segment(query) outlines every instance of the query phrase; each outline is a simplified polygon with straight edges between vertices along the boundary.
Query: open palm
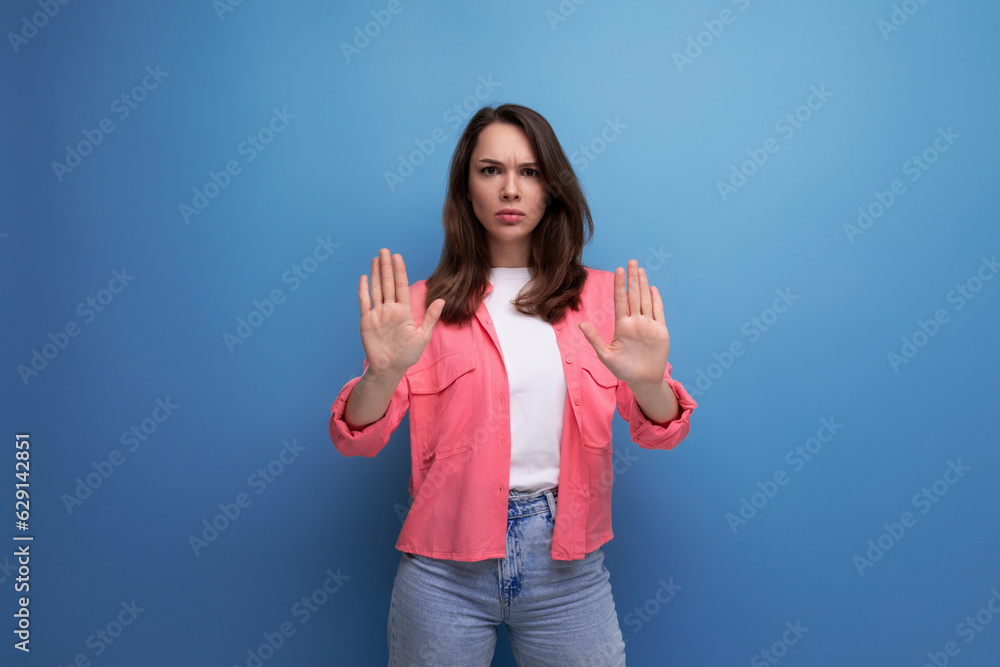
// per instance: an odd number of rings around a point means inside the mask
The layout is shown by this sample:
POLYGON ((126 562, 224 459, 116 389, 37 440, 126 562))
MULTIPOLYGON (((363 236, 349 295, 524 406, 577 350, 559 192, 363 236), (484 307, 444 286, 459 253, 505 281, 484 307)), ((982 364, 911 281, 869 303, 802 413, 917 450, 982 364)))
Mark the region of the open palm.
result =
POLYGON ((662 300, 656 287, 650 287, 644 270, 638 267, 637 260, 629 260, 627 271, 618 267, 615 272, 614 289, 614 304, 615 326, 613 340, 606 345, 595 327, 591 322, 582 322, 579 326, 584 335, 594 348, 599 358, 618 379, 632 386, 654 385, 662 381, 665 374, 669 351, 669 333, 665 324, 662 300))
POLYGON ((390 255, 388 249, 381 248, 379 257, 372 260, 370 301, 366 275, 362 275, 359 280, 360 328, 362 343, 370 367, 375 373, 392 372, 402 374, 419 359, 430 340, 433 330, 445 303, 444 299, 438 299, 430 304, 420 325, 414 324, 409 297, 409 288, 403 259, 400 254, 390 255))

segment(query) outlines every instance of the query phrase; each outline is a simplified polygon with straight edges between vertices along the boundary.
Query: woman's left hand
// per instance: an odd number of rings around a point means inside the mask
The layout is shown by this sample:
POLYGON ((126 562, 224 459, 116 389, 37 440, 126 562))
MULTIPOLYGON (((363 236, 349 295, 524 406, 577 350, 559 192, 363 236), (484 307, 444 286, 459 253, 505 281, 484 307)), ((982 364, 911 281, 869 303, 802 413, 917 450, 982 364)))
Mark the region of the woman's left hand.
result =
POLYGON ((669 333, 665 324, 662 300, 656 287, 650 287, 644 270, 639 268, 636 260, 628 260, 627 272, 620 267, 616 268, 614 282, 614 305, 615 323, 614 336, 610 344, 605 344, 596 327, 591 322, 581 322, 579 326, 584 335, 594 348, 599 358, 616 377, 634 390, 641 387, 654 387, 663 382, 670 346, 669 333))

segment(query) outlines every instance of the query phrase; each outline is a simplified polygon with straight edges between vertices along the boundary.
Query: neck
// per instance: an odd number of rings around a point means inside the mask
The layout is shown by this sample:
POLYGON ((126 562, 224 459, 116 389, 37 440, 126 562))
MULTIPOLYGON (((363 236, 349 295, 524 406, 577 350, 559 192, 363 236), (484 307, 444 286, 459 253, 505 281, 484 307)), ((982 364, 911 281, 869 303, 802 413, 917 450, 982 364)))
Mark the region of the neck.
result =
POLYGON ((496 267, 515 268, 529 266, 530 250, 530 245, 526 242, 501 245, 496 243, 491 244, 491 254, 492 266, 496 267))

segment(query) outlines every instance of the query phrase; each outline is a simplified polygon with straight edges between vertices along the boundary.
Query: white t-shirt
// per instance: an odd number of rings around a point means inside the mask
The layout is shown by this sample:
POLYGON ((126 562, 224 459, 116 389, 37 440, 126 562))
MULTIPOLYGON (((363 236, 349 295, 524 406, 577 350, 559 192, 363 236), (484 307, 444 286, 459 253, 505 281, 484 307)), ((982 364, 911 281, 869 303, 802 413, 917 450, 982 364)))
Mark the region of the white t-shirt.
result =
POLYGON ((510 394, 511 460, 509 488, 513 490, 536 492, 557 487, 559 475, 560 448, 567 390, 560 352, 552 325, 540 318, 526 315, 517 310, 511 302, 531 277, 533 270, 528 267, 493 267, 489 276, 494 289, 484 297, 484 302, 494 322, 508 379, 510 394))

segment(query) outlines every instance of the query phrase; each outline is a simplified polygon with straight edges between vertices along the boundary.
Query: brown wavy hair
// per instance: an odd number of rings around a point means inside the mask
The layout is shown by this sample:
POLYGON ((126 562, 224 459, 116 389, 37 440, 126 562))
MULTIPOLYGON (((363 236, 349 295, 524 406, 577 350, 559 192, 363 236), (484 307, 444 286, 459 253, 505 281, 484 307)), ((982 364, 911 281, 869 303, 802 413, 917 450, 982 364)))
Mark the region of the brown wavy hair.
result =
POLYGON ((537 112, 518 104, 503 104, 496 107, 482 107, 470 120, 459 140, 452 158, 448 186, 442 214, 444 242, 438 265, 426 282, 425 308, 438 298, 446 299, 439 321, 450 324, 466 324, 473 316, 484 298, 492 263, 486 230, 476 217, 468 194, 471 157, 481 132, 492 123, 507 123, 523 130, 534 150, 541 178, 548 195, 545 213, 531 234, 529 263, 534 272, 531 282, 512 303, 521 313, 540 317, 551 324, 561 319, 567 307, 577 310, 580 305, 580 295, 587 276, 586 266, 582 262, 582 250, 592 237, 594 228, 590 210, 579 182, 550 124, 537 112))

